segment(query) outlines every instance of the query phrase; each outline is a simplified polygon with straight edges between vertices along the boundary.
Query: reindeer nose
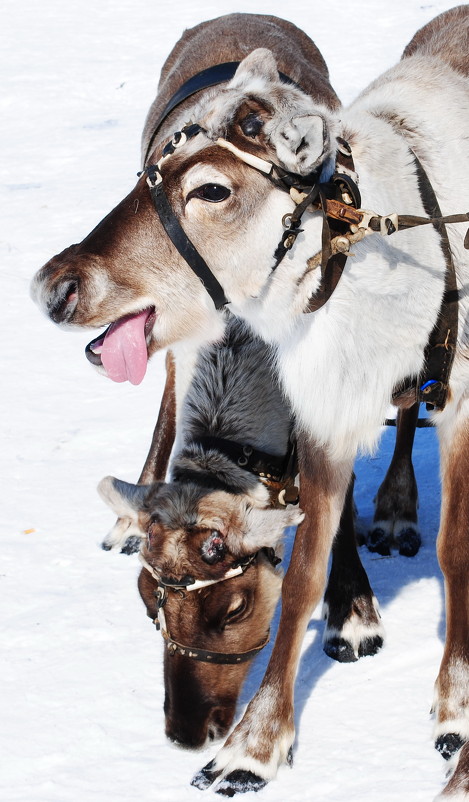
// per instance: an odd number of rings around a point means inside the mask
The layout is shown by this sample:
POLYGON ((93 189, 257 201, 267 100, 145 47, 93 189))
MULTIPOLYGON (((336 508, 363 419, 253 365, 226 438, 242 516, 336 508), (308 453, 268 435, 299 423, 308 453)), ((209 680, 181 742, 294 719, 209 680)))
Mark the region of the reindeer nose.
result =
POLYGON ((62 323, 70 321, 76 308, 78 301, 78 291, 79 283, 77 277, 65 277, 58 281, 50 293, 50 297, 47 300, 47 311, 51 319, 56 323, 62 323))

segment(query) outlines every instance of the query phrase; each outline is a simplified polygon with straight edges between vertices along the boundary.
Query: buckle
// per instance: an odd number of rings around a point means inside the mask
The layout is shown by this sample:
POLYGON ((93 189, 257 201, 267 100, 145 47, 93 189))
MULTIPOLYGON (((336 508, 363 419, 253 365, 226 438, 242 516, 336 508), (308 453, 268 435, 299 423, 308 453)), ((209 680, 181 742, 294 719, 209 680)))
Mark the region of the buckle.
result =
POLYGON ((162 175, 158 164, 147 166, 143 172, 146 173, 146 181, 151 190, 152 189, 159 185, 162 181, 162 175))

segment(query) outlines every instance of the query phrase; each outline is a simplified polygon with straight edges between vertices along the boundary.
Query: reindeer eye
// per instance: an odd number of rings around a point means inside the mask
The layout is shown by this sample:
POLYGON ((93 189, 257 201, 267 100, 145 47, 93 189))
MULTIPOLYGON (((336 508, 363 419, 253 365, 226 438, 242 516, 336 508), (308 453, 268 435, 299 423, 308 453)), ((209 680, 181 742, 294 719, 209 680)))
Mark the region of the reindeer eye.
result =
POLYGON ((202 200, 214 203, 218 203, 227 199, 231 193, 229 189, 219 184, 206 184, 189 192, 187 198, 187 202, 192 198, 198 198, 202 200))
POLYGON ((263 127, 263 122, 255 113, 251 112, 241 121, 240 126, 243 132, 247 137, 254 138, 259 135, 263 127))
POLYGON ((202 544, 201 551, 201 555, 203 560, 210 565, 212 565, 223 560, 225 556, 225 544, 222 536, 217 530, 213 530, 207 540, 202 544))
POLYGON ((225 617, 225 624, 232 623, 245 612, 246 608, 246 601, 244 598, 237 607, 232 610, 228 611, 225 617))
POLYGON ((156 541, 159 532, 159 528, 155 521, 150 520, 146 528, 147 543, 150 548, 156 541))

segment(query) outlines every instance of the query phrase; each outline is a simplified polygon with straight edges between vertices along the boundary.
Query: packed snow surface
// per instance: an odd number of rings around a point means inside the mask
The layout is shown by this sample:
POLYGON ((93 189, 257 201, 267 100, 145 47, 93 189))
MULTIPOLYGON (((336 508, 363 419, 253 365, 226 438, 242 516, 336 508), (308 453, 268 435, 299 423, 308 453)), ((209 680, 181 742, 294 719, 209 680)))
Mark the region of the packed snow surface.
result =
MULTIPOLYGON (((278 0, 158 3, 139 0, 68 0, 3 0, 1 12, 2 48, 1 150, 2 356, 3 390, 1 473, 2 505, 1 633, 0 798, 8 802, 132 802, 220 799, 210 790, 202 793, 188 785, 193 774, 214 756, 216 744, 200 753, 177 750, 164 737, 161 640, 146 616, 136 588, 138 558, 100 551, 99 544, 115 520, 94 489, 106 473, 135 481, 141 469, 156 416, 164 379, 164 354, 153 359, 142 385, 116 384, 94 373, 83 355, 84 344, 99 332, 63 333, 42 316, 29 298, 29 283, 35 271, 54 254, 82 238, 131 188, 140 165, 139 138, 163 61, 185 27, 228 12, 245 11, 287 16, 315 39, 329 66, 332 84, 346 104, 372 79, 395 62, 416 30, 453 3, 399 0, 386 4, 371 0, 282 3, 278 0)), ((386 647, 376 656, 343 666, 327 658, 321 648, 323 624, 319 608, 313 615, 304 645, 296 686, 296 739, 293 771, 285 766, 257 799, 266 802, 359 802, 429 802, 443 786, 445 765, 432 746, 430 706, 444 639, 444 605, 442 579, 434 553, 439 514, 438 454, 434 430, 418 430, 415 449, 423 546, 416 558, 382 558, 360 551, 380 605, 387 634, 386 647)), ((356 502, 364 528, 372 518, 372 499, 387 467, 395 433, 387 429, 378 455, 358 462, 356 502)), ((241 696, 238 716, 257 688, 268 660, 268 649, 256 660, 241 696)))

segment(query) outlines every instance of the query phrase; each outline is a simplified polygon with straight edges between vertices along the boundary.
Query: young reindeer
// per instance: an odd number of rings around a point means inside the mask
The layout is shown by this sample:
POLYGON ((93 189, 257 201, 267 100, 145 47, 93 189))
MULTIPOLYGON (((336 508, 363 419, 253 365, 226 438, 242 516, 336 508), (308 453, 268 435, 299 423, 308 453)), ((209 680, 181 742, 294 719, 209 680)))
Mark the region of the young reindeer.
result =
MULTIPOLYGON (((138 586, 149 616, 160 623, 166 642, 164 669, 166 732, 169 738, 185 746, 200 747, 208 737, 224 736, 231 724, 239 691, 247 671, 248 663, 266 642, 266 635, 280 591, 281 577, 276 567, 284 527, 301 523, 302 511, 284 505, 295 496, 296 463, 291 414, 272 371, 270 350, 238 321, 230 318, 222 343, 201 349, 180 415, 181 444, 171 464, 171 482, 133 485, 107 476, 99 485, 101 496, 127 524, 124 532, 118 525, 105 540, 105 548, 127 547, 128 532, 143 536, 141 555, 143 565, 138 586)), ((376 603, 356 550, 353 521, 345 518, 335 547, 331 577, 326 597, 328 618, 323 646, 328 654, 343 661, 375 653, 384 641, 376 603)))
POLYGON ((447 218, 447 231, 440 216, 469 208, 467 118, 469 96, 467 47, 469 8, 464 5, 440 16, 415 37, 399 64, 371 85, 348 110, 340 110, 319 54, 284 22, 236 16, 193 29, 182 38, 163 69, 160 94, 150 112, 144 134, 145 171, 133 192, 82 242, 51 260, 37 275, 32 293, 57 324, 111 327, 90 345, 89 358, 118 380, 140 381, 149 355, 159 346, 190 337, 214 339, 223 328, 217 309, 226 303, 264 339, 276 346, 279 374, 294 411, 299 432, 301 504, 307 516, 297 532, 290 565, 284 580, 279 632, 262 685, 222 750, 194 781, 202 788, 216 781, 222 793, 260 788, 276 774, 278 764, 287 760, 294 739, 293 686, 303 637, 311 612, 323 592, 329 553, 338 526, 356 451, 374 447, 391 398, 408 398, 411 383, 419 389, 412 396, 432 401, 441 441, 443 485, 443 509, 438 548, 447 596, 447 638, 435 696, 437 746, 446 756, 469 738, 468 570, 467 525, 469 511, 464 490, 468 445, 467 291, 469 266, 460 225, 466 214, 447 218), (189 77, 217 63, 239 58, 250 50, 228 83, 214 91, 196 82, 199 94, 187 96, 189 77), (184 81, 183 104, 168 104, 184 81), (401 209, 419 217, 390 214, 401 209), (405 231, 423 221, 433 225, 405 231), (163 151, 165 139, 176 130, 171 142, 163 151), (354 259, 343 256, 352 246, 354 259))
POLYGON ((302 512, 277 500, 293 486, 296 471, 290 413, 272 373, 269 349, 259 340, 250 336, 244 325, 233 318, 228 323, 222 343, 201 350, 180 415, 182 443, 171 463, 171 481, 134 485, 107 476, 99 485, 100 494, 115 512, 140 530, 144 538, 141 555, 144 566, 139 577, 139 590, 150 617, 159 624, 166 641, 164 668, 166 732, 170 739, 187 747, 201 747, 208 738, 225 736, 232 721, 239 692, 251 659, 267 644, 270 622, 281 590, 281 575, 276 566, 284 528, 302 521, 302 512))

